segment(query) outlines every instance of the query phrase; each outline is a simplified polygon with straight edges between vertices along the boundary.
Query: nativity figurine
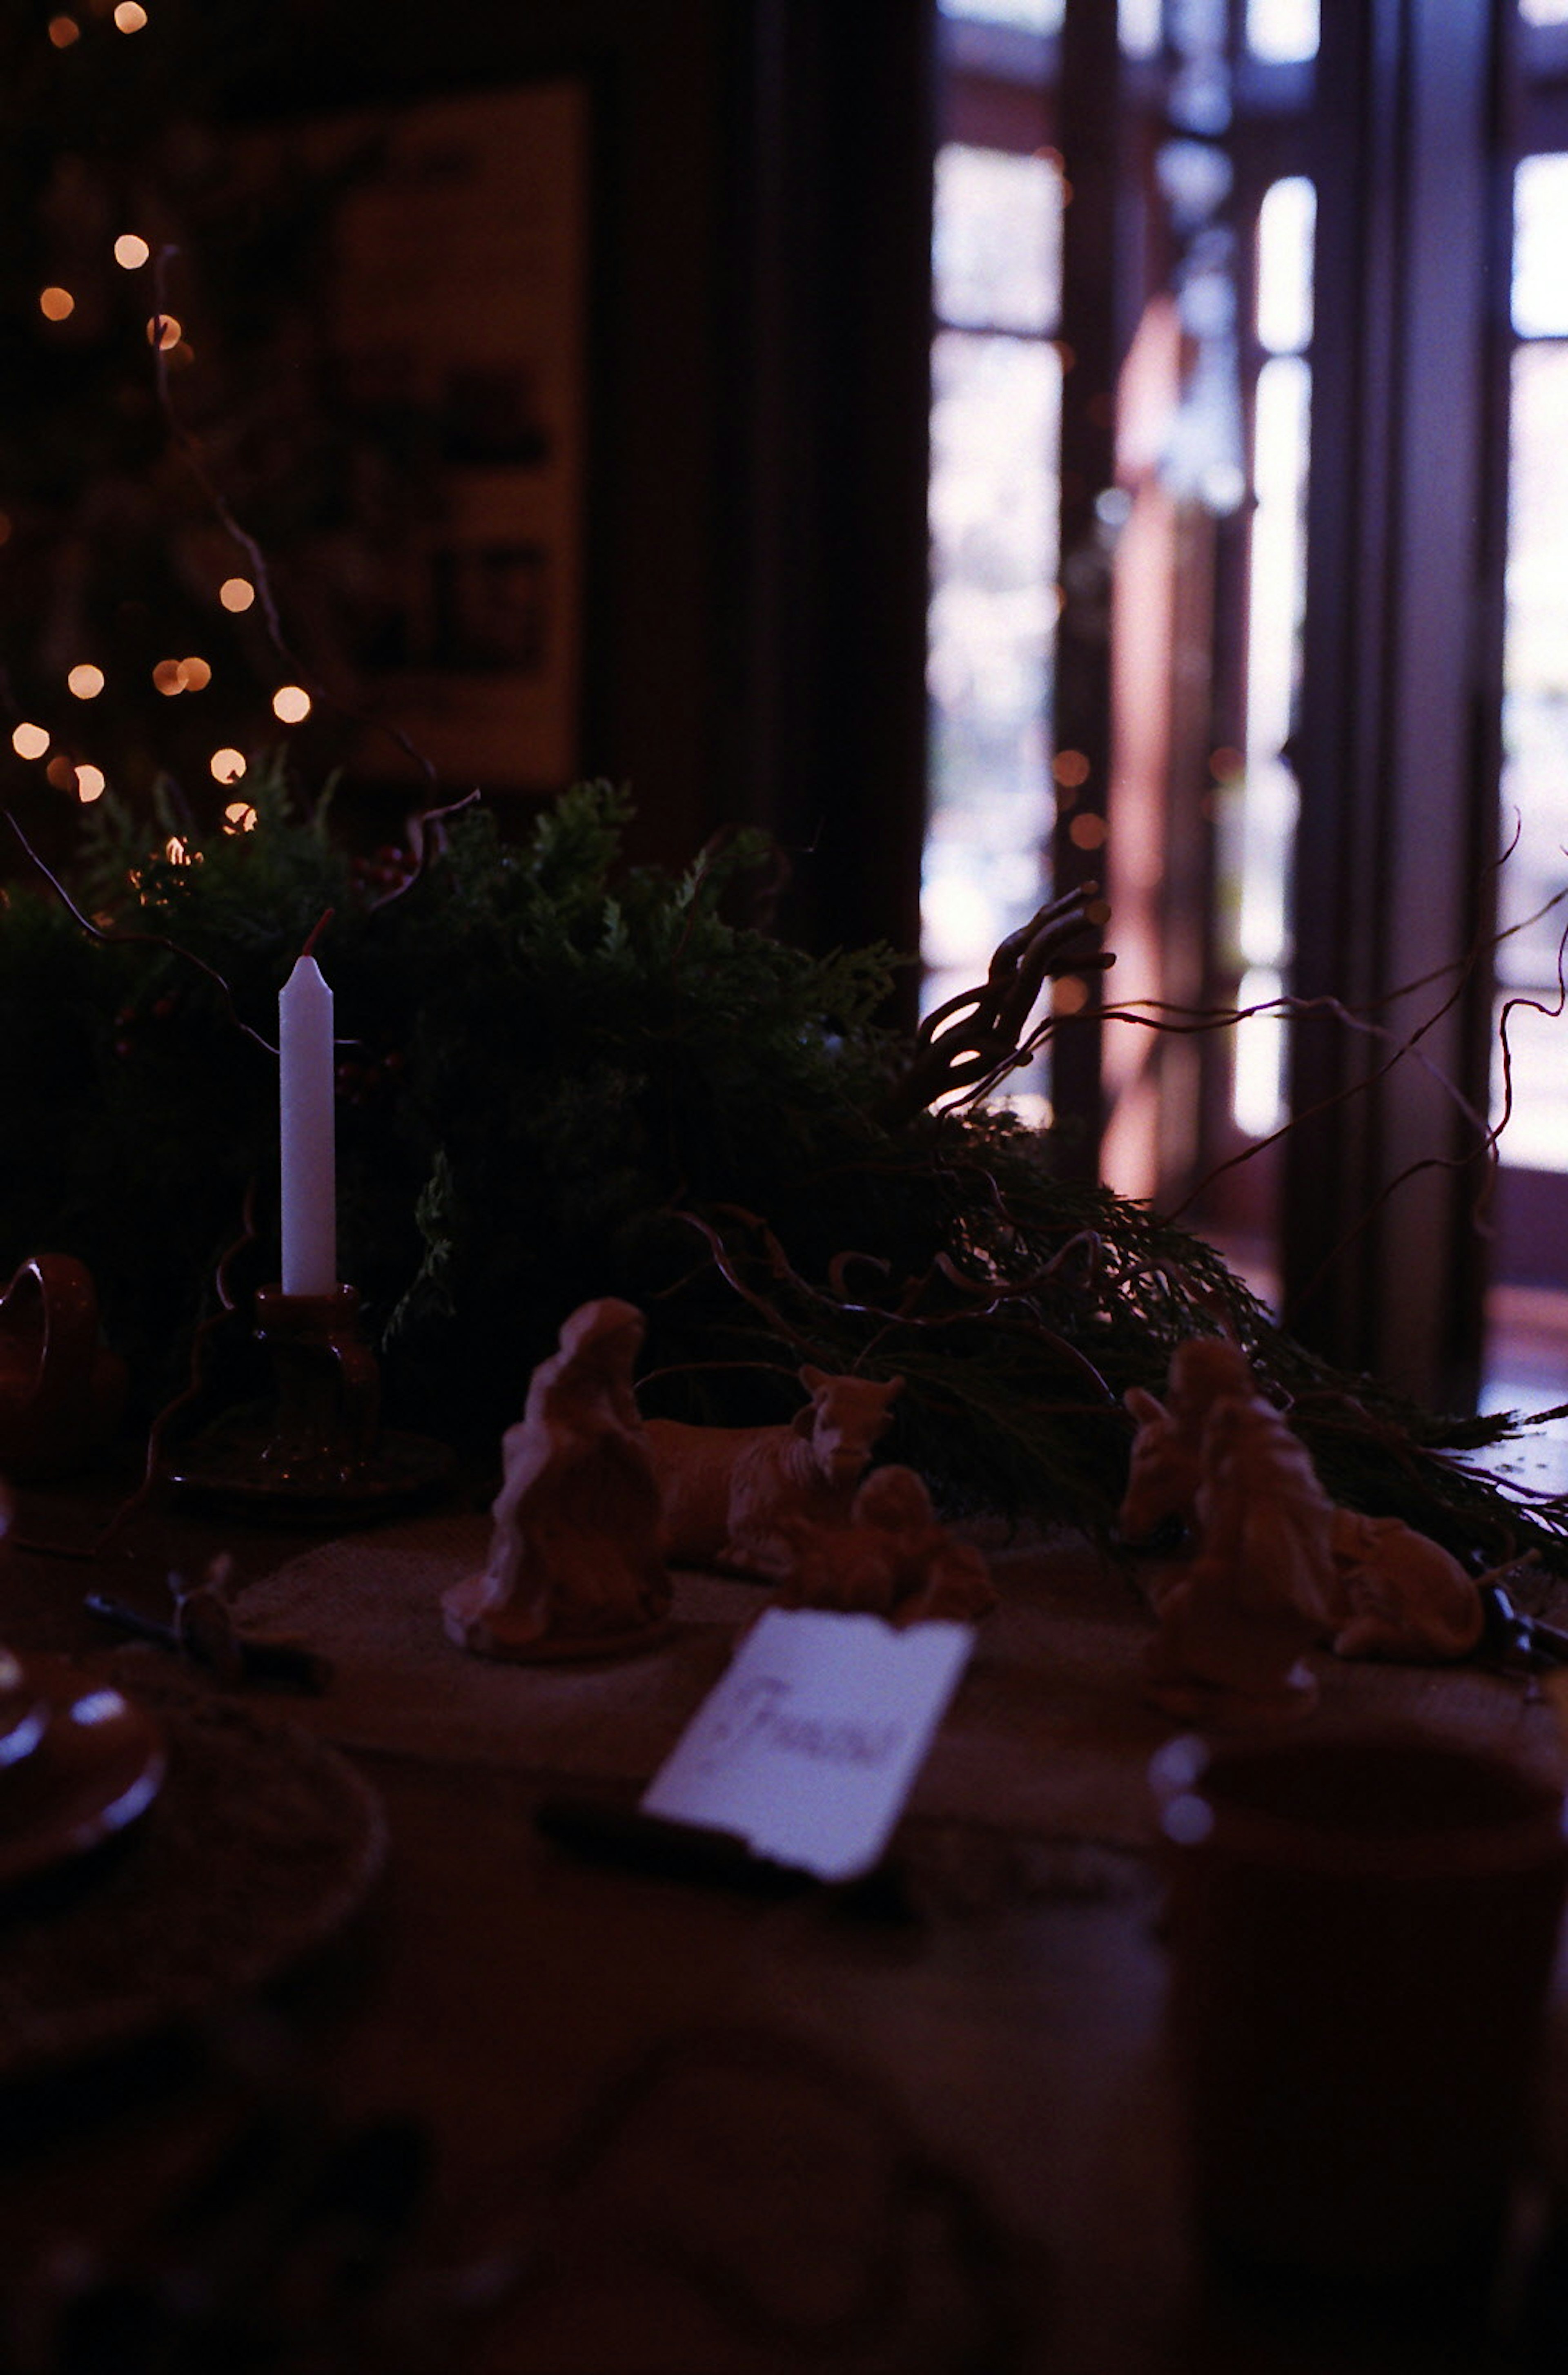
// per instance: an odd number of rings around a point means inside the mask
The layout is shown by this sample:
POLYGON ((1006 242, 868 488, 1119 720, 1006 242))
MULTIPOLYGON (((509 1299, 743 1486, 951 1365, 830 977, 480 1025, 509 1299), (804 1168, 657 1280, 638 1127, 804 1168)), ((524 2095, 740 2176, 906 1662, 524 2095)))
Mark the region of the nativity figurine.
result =
POLYGON ((1338 1507, 1335 1512, 1334 1557, 1345 1604, 1332 1647, 1338 1657, 1429 1662, 1456 1660, 1468 1655, 1481 1640, 1485 1611, 1480 1589, 1490 1577, 1473 1577, 1441 1545, 1394 1517, 1371 1517, 1338 1507))
POLYGON ((723 1571, 769 1582, 787 1580, 796 1559, 788 1525, 797 1519, 826 1527, 847 1527, 855 1495, 889 1425, 902 1380, 830 1375, 808 1364, 797 1374, 810 1399, 787 1424, 721 1428, 652 1418, 644 1427, 662 1499, 661 1547, 671 1565, 723 1571))
MULTIPOLYGON (((1464 1657, 1481 1638, 1484 1613, 1480 1585, 1447 1550, 1394 1517, 1371 1517, 1336 1506, 1318 1489, 1326 1511, 1329 1567, 1321 1638, 1341 1658, 1443 1661, 1464 1657)), ((1268 1413, 1294 1448, 1291 1459, 1310 1465, 1310 1459, 1279 1413, 1258 1393, 1244 1354, 1232 1339, 1195 1338, 1176 1348, 1165 1401, 1135 1386, 1125 1398, 1137 1427, 1118 1528, 1128 1542, 1150 1542, 1173 1529, 1200 1559, 1206 1554, 1214 1518, 1216 1454, 1209 1432, 1215 1413, 1238 1402, 1268 1413)), ((1171 1593, 1184 1586, 1191 1557, 1173 1562, 1166 1577, 1152 1584, 1150 1596, 1159 1613, 1171 1593)))
POLYGON ((1161 1710, 1191 1722, 1227 1727, 1282 1721, 1312 1710, 1318 1684, 1303 1654, 1333 1630, 1338 1589, 1333 1556, 1334 1507, 1318 1481, 1308 1452, 1267 1399, 1254 1391, 1220 1393, 1209 1406, 1202 1426, 1192 1511, 1195 1548, 1157 1598, 1158 1624, 1145 1658, 1147 1695, 1161 1710))
POLYGON ((791 1567, 776 1594, 780 1604, 878 1614, 901 1626, 929 1620, 973 1622, 994 1608, 997 1598, 984 1554, 938 1523, 925 1480, 906 1465, 890 1464, 872 1470, 855 1493, 846 1525, 829 1525, 799 1514, 784 1514, 778 1523, 794 1554, 791 1567))
POLYGON ((644 1332, 642 1314, 625 1302, 602 1298, 579 1306, 560 1328, 558 1351, 533 1372, 523 1419, 503 1436, 503 1482, 492 1508, 492 1532, 487 1567, 442 1594, 448 1636, 466 1648, 500 1659, 532 1660, 604 1653, 642 1645, 661 1631, 673 1594, 659 1544, 659 1485, 632 1388, 633 1365, 644 1332))

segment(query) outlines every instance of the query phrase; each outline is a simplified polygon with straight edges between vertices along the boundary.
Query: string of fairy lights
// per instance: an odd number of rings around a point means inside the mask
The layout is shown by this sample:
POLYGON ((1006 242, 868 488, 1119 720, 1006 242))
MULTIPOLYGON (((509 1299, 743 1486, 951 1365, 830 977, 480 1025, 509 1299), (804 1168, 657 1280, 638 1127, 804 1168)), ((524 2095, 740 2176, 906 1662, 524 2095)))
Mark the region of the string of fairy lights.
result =
MULTIPOLYGON (((11 747, 18 759, 41 768, 50 785, 86 808, 112 788, 110 774, 97 760, 82 755, 78 732, 27 716, 18 719, 10 734, 11 747)), ((56 51, 68 51, 96 29, 133 37, 148 27, 149 12, 140 0, 88 0, 80 14, 56 13, 47 23, 48 41, 56 51)), ((215 665, 200 654, 161 657, 150 667, 151 685, 167 700, 200 695, 214 682, 215 665)), ((146 318, 145 334, 159 375, 189 366, 195 355, 181 320, 157 301, 146 318)), ((110 685, 110 674, 98 657, 84 654, 64 669, 64 691, 84 708, 98 700, 110 685)), ((147 272, 157 265, 154 244, 138 228, 116 230, 109 244, 113 264, 127 276, 147 272)), ((256 605, 259 588, 254 575, 230 573, 211 585, 211 599, 224 612, 238 617, 256 605)), ((304 686, 289 681, 276 684, 269 698, 273 715, 284 727, 299 726, 312 715, 312 696, 304 686)), ((48 325, 68 325, 77 311, 77 296, 70 287, 53 281, 37 290, 38 313, 48 325)), ((213 781, 223 788, 237 788, 248 771, 245 752, 225 741, 213 748, 206 762, 213 781)), ((232 834, 253 829, 257 812, 244 798, 235 797, 223 810, 223 830, 232 834)), ((188 854, 183 841, 170 840, 166 855, 181 863, 188 854)), ((8 541, 14 523, 0 511, 0 546, 8 541)))

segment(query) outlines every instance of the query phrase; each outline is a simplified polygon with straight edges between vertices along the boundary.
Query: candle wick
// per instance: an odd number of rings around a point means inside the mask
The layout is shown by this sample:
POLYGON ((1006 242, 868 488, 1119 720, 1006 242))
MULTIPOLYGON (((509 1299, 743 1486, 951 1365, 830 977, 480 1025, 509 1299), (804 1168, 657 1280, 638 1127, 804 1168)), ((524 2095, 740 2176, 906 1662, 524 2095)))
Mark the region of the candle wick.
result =
POLYGON ((312 957, 318 941, 334 918, 335 911, 329 907, 322 915, 311 931, 300 952, 302 959, 312 957))

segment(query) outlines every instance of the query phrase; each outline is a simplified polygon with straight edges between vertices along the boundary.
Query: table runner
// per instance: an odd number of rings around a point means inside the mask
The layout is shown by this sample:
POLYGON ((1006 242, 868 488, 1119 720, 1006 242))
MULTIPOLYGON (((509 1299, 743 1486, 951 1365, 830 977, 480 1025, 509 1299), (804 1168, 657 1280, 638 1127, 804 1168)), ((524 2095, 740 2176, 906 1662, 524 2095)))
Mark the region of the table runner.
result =
MULTIPOLYGON (((671 1631, 659 1644, 626 1659, 541 1667, 501 1664, 459 1650, 442 1629, 441 1592, 482 1564, 489 1534, 484 1516, 436 1514, 309 1549, 248 1587, 240 1609, 247 1626, 296 1637, 334 1661, 333 1684, 322 1698, 279 1697, 277 1707, 338 1745, 478 1767, 498 1766, 583 1782, 639 1783, 650 1778, 725 1664, 736 1632, 767 1602, 760 1588, 707 1575, 677 1574, 671 1631)), ((1001 1601, 982 1625, 971 1665, 913 1795, 911 1812, 1051 1837, 1145 1847, 1153 1839, 1145 1777, 1149 1755, 1174 1727, 1140 1701, 1138 1660, 1150 1623, 1134 1576, 1079 1537, 1067 1533, 1008 1537, 998 1529, 982 1534, 1001 1601)), ((1347 1665, 1324 1653, 1315 1660, 1324 1687, 1318 1723, 1347 1719, 1412 1720, 1534 1756, 1550 1754, 1557 1736, 1552 1714, 1522 1682, 1473 1669, 1347 1665)), ((119 1666, 152 1660, 170 1671, 157 1651, 124 1650, 119 1666)))

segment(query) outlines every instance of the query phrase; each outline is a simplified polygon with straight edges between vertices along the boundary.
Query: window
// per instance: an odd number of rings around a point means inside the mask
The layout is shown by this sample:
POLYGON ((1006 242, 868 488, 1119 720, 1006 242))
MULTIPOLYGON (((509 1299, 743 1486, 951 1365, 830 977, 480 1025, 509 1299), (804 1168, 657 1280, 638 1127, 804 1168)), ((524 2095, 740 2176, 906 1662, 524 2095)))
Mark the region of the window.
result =
POLYGON ((924 1003, 926 1010, 982 977, 993 948, 1040 904, 1045 879, 1051 650, 1056 609, 1056 462, 1062 366, 1054 337, 1059 301, 1062 175, 1054 152, 1023 154, 949 141, 937 157, 934 285, 937 325, 933 355, 930 644, 931 786, 923 880, 924 1003))

